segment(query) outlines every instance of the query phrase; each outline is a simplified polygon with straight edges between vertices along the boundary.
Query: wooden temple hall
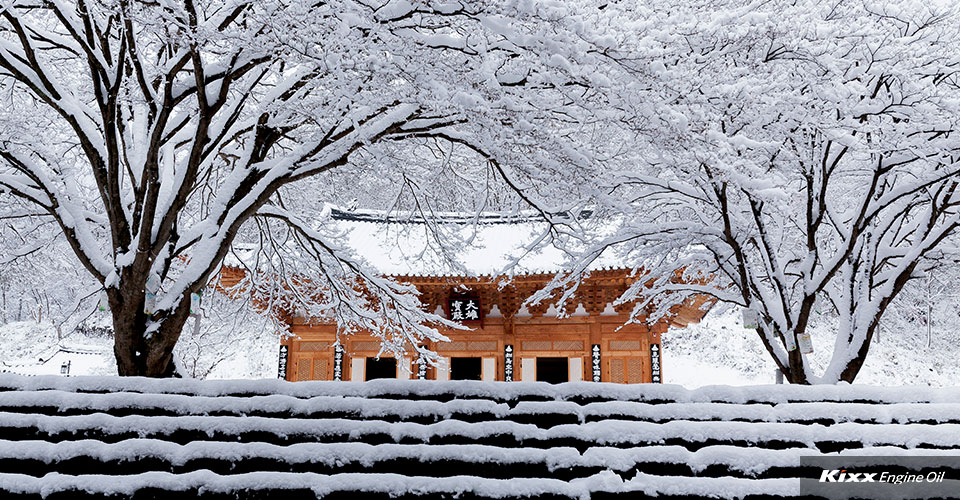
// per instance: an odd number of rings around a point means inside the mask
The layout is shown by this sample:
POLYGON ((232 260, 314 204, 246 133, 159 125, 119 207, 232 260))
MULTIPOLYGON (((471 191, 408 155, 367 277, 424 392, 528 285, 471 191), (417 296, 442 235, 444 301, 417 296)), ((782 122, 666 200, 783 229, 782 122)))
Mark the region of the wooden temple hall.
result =
POLYGON ((335 347, 337 325, 311 322, 296 316, 289 321, 293 336, 280 341, 280 376, 290 381, 319 380, 365 381, 380 378, 417 378, 431 380, 539 381, 551 382, 588 381, 627 383, 660 383, 664 379, 660 353, 661 336, 670 327, 699 321, 705 313, 699 300, 676 309, 674 315, 654 324, 626 323, 634 304, 611 305, 632 282, 629 269, 609 267, 593 270, 567 308, 572 314, 559 320, 553 306, 547 303, 528 308, 522 307, 523 301, 552 278, 562 258, 550 249, 532 257, 530 272, 518 275, 503 289, 492 275, 505 260, 505 254, 530 237, 531 221, 482 220, 476 244, 465 250, 464 261, 475 274, 463 275, 448 272, 422 254, 422 229, 409 228, 410 221, 396 222, 371 212, 346 212, 333 208, 332 218, 347 228, 352 248, 384 274, 416 286, 427 308, 472 328, 468 331, 447 329, 441 332, 451 341, 425 344, 445 359, 437 368, 411 362, 407 371, 397 365, 397 360, 386 353, 377 358, 381 346, 374 336, 359 334, 347 336, 335 347))

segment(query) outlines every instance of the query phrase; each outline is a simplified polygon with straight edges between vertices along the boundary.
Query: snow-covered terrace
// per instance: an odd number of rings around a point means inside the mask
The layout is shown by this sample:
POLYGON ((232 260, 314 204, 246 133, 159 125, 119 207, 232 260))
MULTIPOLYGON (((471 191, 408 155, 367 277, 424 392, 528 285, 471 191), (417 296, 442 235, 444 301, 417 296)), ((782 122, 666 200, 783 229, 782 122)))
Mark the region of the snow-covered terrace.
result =
POLYGON ((901 472, 911 470, 896 457, 925 455, 942 462, 947 482, 928 486, 946 498, 958 489, 960 437, 960 392, 956 389, 886 388, 858 386, 802 387, 797 386, 709 387, 691 391, 675 386, 570 383, 566 384, 409 381, 338 382, 221 381, 0 376, 0 496, 7 498, 100 498, 107 495, 140 498, 173 495, 207 498, 540 498, 580 499, 657 497, 784 498, 804 496, 819 486, 820 470, 802 461, 880 455, 901 472))

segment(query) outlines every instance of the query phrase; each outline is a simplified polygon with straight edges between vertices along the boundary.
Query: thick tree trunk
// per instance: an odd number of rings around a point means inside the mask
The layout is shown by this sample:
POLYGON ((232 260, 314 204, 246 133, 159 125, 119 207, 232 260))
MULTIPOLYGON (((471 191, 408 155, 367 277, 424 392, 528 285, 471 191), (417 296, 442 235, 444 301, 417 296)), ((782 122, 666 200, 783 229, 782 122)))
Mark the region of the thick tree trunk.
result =
MULTIPOLYGON (((785 377, 791 384, 810 385, 810 382, 803 367, 803 359, 799 349, 795 349, 788 352, 788 357, 790 366, 789 373, 785 373, 785 377)), ((788 333, 791 335, 797 335, 794 333, 788 333)))
POLYGON ((189 315, 189 298, 180 300, 173 312, 168 313, 161 317, 152 317, 144 313, 145 291, 136 287, 128 287, 125 291, 122 286, 120 291, 109 291, 114 326, 115 338, 114 352, 117 362, 118 374, 124 376, 171 377, 177 375, 173 357, 173 350, 189 315), (148 334, 148 328, 153 330, 148 334))
MULTIPOLYGON (((766 350, 788 382, 792 384, 798 384, 809 385, 810 383, 803 368, 803 363, 802 356, 797 348, 792 351, 788 351, 788 356, 786 366, 780 363, 773 347, 766 337, 762 326, 756 330, 766 350)), ((785 343, 780 338, 781 334, 775 334, 774 336, 785 348, 785 343)), ((782 335, 792 335, 796 336, 798 332, 793 332, 782 335)))
POLYGON ((850 383, 853 383, 864 363, 868 353, 874 335, 879 325, 879 314, 876 320, 869 325, 863 342, 857 348, 857 352, 856 356, 849 360, 840 375, 840 380, 850 383))

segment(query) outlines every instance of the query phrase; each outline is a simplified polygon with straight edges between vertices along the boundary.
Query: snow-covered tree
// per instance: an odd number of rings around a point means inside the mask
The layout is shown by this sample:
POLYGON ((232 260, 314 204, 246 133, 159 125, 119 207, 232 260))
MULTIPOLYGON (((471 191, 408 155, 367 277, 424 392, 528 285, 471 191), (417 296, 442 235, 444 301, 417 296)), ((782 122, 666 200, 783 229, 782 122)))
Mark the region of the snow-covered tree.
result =
POLYGON ((84 270, 76 268, 72 252, 66 244, 52 220, 45 216, 35 207, 13 198, 2 198, 0 202, 0 238, 3 246, 0 255, 0 324, 31 320, 37 323, 48 322, 62 335, 67 335, 79 321, 91 312, 90 298, 96 296, 97 288, 93 279, 84 270))
POLYGON ((289 209, 311 193, 293 188, 311 179, 351 181, 332 174, 342 168, 367 169, 366 175, 395 168, 398 148, 417 147, 434 140, 463 147, 501 178, 512 180, 529 168, 572 169, 585 161, 567 131, 576 129, 600 99, 593 90, 596 67, 604 58, 580 45, 575 4, 494 2, 244 0, 139 2, 130 0, 31 1, 9 0, 0 3, 0 189, 38 208, 59 227, 82 266, 106 290, 116 336, 115 350, 120 375, 169 375, 173 349, 188 318, 191 294, 201 291, 216 274, 239 234, 266 240, 280 224, 290 239, 275 247, 287 249, 286 270, 304 270, 299 280, 325 291, 313 300, 319 316, 334 310, 359 326, 384 325, 393 348, 418 344, 422 337, 438 338, 435 316, 423 314, 411 289, 369 273, 321 229, 322 223, 289 209))
MULTIPOLYGON (((623 136, 634 151, 621 154, 593 198, 604 214, 586 261, 603 251, 619 251, 647 273, 622 299, 641 298, 637 309, 662 314, 693 294, 705 294, 757 313, 759 338, 788 380, 795 383, 853 381, 862 365, 881 318, 908 282, 919 274, 918 264, 932 257, 960 220, 960 89, 957 70, 960 65, 960 16, 953 2, 807 1, 784 3, 727 2, 721 7, 683 3, 630 15, 638 29, 611 53, 623 74, 635 80, 636 98, 623 100, 643 113, 636 122, 625 122, 623 136), (831 361, 822 374, 811 370, 802 345, 811 314, 817 306, 835 309, 840 319, 831 361), (649 19, 658 19, 669 31, 651 29, 649 19)), ((576 284, 575 274, 557 283, 576 284)))

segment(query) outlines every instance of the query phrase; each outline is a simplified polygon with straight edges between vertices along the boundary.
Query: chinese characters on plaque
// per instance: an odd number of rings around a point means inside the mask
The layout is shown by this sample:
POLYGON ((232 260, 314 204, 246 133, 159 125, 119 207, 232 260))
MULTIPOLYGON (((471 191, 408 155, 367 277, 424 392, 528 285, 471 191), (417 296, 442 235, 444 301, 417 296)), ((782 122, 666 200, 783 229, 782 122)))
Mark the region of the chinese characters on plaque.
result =
POLYGON ((508 382, 513 382, 513 345, 507 344, 505 345, 504 362, 504 380, 508 382))
POLYGON ((660 354, 660 345, 652 342, 650 345, 651 367, 652 383, 662 383, 661 377, 660 354))
MULTIPOLYGON (((418 366, 417 379, 420 380, 426 380, 427 376, 427 363, 426 359, 421 356, 416 361, 418 366)), ((425 350, 427 346, 421 344, 420 348, 425 350)))
POLYGON ((601 359, 600 344, 593 344, 591 349, 592 355, 592 378, 594 382, 601 382, 601 359))
POLYGON ((288 359, 288 345, 281 345, 279 353, 278 378, 281 379, 285 379, 286 375, 288 359))
POLYGON ((337 344, 335 347, 334 360, 334 372, 333 381, 342 381, 342 370, 344 350, 341 345, 337 344))
POLYGON ((480 302, 478 297, 473 295, 459 295, 450 298, 448 304, 448 319, 455 321, 478 321, 482 320, 482 312, 480 308, 480 302))

